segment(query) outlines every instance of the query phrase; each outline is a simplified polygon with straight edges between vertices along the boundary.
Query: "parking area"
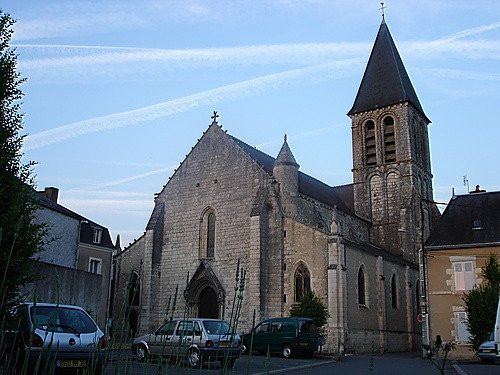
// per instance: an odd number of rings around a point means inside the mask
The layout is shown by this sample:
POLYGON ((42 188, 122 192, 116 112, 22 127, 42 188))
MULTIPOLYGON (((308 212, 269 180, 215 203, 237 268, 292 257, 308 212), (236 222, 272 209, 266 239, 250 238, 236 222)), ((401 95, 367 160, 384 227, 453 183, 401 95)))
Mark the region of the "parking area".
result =
MULTIPOLYGON (((233 369, 228 370, 227 373, 232 374, 262 374, 283 370, 300 370, 334 363, 335 359, 330 357, 298 358, 287 359, 277 356, 271 356, 243 355, 237 361, 233 369)), ((192 369, 184 364, 179 365, 165 361, 155 361, 151 363, 140 363, 136 361, 134 357, 128 354, 123 354, 119 360, 116 358, 112 359, 106 368, 105 374, 125 373, 144 374, 155 374, 159 373, 164 374, 220 374, 222 369, 220 363, 216 362, 211 363, 207 363, 200 369, 192 369)))

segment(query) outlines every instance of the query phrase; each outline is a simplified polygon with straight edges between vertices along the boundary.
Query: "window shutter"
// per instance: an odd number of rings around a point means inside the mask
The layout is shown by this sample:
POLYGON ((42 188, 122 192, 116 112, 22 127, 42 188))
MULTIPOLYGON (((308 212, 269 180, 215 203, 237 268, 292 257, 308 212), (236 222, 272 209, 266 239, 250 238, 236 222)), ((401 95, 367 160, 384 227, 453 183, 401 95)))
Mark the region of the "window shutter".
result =
POLYGON ((474 287, 475 283, 475 278, 473 266, 472 262, 465 262, 464 265, 465 290, 470 290, 474 287))

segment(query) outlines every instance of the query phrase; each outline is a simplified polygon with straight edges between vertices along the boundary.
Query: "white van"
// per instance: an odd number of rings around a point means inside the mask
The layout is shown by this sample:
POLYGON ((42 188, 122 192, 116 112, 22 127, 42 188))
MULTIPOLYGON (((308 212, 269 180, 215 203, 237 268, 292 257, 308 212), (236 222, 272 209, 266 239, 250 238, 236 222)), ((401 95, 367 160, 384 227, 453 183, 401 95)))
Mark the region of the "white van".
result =
POLYGON ((497 306, 497 311, 495 324, 494 331, 494 341, 495 353, 498 360, 500 357, 499 353, 500 349, 500 296, 499 298, 499 302, 497 306))

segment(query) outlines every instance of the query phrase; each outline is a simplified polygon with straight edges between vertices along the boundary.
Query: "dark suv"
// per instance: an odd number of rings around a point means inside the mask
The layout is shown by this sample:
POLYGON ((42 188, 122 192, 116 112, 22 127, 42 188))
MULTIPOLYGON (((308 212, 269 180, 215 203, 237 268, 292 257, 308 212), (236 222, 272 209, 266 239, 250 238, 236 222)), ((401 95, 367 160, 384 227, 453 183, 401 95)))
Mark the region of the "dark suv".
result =
POLYGON ((276 318, 265 320, 260 323, 249 333, 241 335, 244 352, 249 352, 250 348, 257 351, 261 354, 269 353, 280 353, 286 358, 290 358, 294 353, 299 352, 307 356, 312 355, 318 348, 320 338, 313 320, 309 318, 299 317, 290 317, 286 318, 276 318))

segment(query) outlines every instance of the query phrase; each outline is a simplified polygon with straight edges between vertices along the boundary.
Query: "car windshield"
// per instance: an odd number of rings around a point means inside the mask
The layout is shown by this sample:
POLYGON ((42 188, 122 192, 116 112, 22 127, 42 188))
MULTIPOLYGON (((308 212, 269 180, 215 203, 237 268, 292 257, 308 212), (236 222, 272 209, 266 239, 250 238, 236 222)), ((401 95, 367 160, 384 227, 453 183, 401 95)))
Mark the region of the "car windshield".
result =
POLYGON ((208 334, 213 335, 224 335, 229 333, 230 332, 230 328, 229 324, 225 321, 210 321, 206 320, 208 321, 203 321, 203 324, 208 334))
POLYGON ((93 333, 97 331, 97 328, 95 324, 86 313, 78 309, 58 306, 32 306, 30 309, 31 320, 36 327, 40 329, 53 332, 81 334, 82 333, 93 333))
POLYGON ((490 337, 489 335, 489 340, 492 341, 494 341, 495 337, 494 339, 494 332, 491 332, 490 337))

